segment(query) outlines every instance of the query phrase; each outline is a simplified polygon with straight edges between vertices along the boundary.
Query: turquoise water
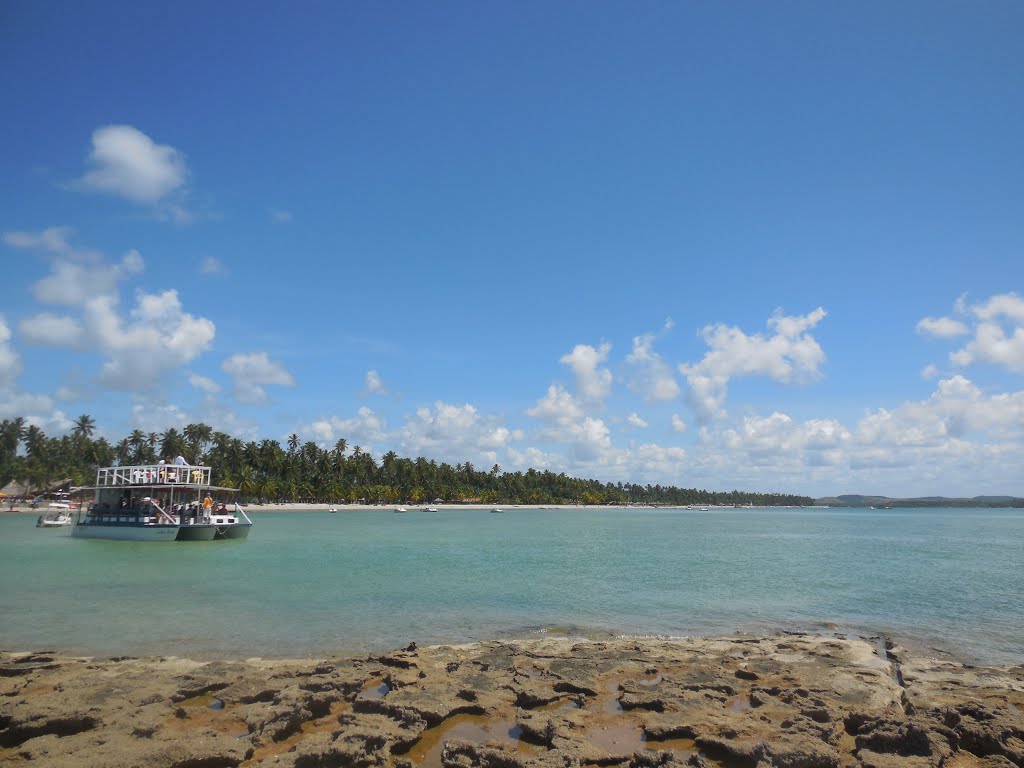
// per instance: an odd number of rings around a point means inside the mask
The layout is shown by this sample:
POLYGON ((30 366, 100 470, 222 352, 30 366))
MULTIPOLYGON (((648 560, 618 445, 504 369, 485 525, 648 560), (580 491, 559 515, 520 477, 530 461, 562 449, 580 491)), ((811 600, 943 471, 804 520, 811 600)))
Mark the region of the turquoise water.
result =
POLYGON ((605 509, 489 511, 463 509, 426 512, 255 513, 251 538, 240 542, 154 544, 71 539, 67 532, 35 529, 35 515, 0 515, 0 648, 57 650, 100 655, 174 654, 200 658, 297 657, 378 651, 416 643, 461 642, 550 631, 675 636, 827 628, 885 634, 912 645, 941 649, 961 658, 994 663, 1024 661, 1024 510, 619 510, 605 509))

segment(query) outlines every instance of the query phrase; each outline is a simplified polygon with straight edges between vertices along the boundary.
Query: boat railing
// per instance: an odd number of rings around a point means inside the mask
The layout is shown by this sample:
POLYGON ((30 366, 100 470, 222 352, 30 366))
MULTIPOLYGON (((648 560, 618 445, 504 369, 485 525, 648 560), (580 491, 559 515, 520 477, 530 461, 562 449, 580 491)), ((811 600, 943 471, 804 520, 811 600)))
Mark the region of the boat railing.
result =
POLYGON ((212 468, 208 466, 200 466, 164 464, 141 465, 106 467, 98 469, 96 486, 111 487, 133 485, 175 483, 187 483, 205 485, 210 485, 212 468))
POLYGON ((239 514, 251 525, 252 523, 251 519, 247 515, 244 509, 241 504, 236 501, 234 504, 236 512, 239 514))
POLYGON ((158 513, 157 519, 162 520, 161 524, 179 525, 179 521, 166 512, 156 501, 150 500, 150 504, 158 513))

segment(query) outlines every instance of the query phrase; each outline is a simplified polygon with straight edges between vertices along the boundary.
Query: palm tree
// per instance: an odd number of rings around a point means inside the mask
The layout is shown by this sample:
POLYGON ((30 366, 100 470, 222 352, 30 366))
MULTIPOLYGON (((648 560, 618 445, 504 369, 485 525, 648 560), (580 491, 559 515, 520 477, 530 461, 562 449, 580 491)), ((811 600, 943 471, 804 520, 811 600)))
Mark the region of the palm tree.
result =
POLYGON ((298 448, 300 440, 299 436, 293 432, 288 438, 288 442, 289 450, 293 452, 298 448))
POLYGON ((76 419, 73 429, 73 434, 78 437, 90 438, 95 430, 95 420, 90 416, 83 414, 76 419))
POLYGON ((183 437, 175 428, 171 427, 164 432, 161 436, 161 454, 166 458, 172 458, 183 453, 187 450, 187 446, 183 437))
POLYGON ((131 455, 133 463, 138 464, 144 463, 142 454, 143 448, 146 444, 146 435, 141 429, 134 429, 126 440, 132 451, 131 455))
POLYGON ((197 462, 202 459, 207 445, 211 442, 213 433, 212 427, 202 423, 197 424, 190 424, 185 427, 183 431, 183 437, 188 443, 193 456, 193 460, 197 462))

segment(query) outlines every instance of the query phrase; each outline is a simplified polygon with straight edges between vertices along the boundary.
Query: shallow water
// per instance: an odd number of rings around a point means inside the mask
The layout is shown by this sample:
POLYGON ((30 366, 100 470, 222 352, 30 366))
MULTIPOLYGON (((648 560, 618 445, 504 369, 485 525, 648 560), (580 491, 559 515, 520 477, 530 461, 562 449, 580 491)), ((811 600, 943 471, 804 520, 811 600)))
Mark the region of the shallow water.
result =
POLYGON ((77 540, 64 531, 37 530, 34 515, 0 514, 0 648, 51 649, 102 655, 176 654, 197 657, 300 657, 378 651, 416 643, 461 642, 550 631, 671 636, 827 628, 889 635, 912 645, 938 648, 961 658, 998 664, 1024 660, 1024 510, 835 510, 813 509, 729 510, 507 509, 503 516, 472 508, 400 515, 384 511, 256 513, 248 541, 163 544, 77 540))

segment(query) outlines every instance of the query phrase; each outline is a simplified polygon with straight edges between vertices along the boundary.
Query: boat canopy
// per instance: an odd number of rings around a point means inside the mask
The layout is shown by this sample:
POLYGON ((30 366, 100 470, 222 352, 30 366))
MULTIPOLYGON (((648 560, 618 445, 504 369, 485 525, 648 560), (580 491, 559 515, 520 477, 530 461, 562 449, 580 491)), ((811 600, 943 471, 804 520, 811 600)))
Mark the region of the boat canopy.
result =
POLYGON ((215 486, 211 485, 211 467, 200 465, 146 464, 148 465, 126 465, 110 467, 102 467, 97 470, 96 486, 89 488, 83 487, 79 490, 97 490, 105 488, 139 486, 169 485, 221 491, 237 491, 237 488, 215 486))

